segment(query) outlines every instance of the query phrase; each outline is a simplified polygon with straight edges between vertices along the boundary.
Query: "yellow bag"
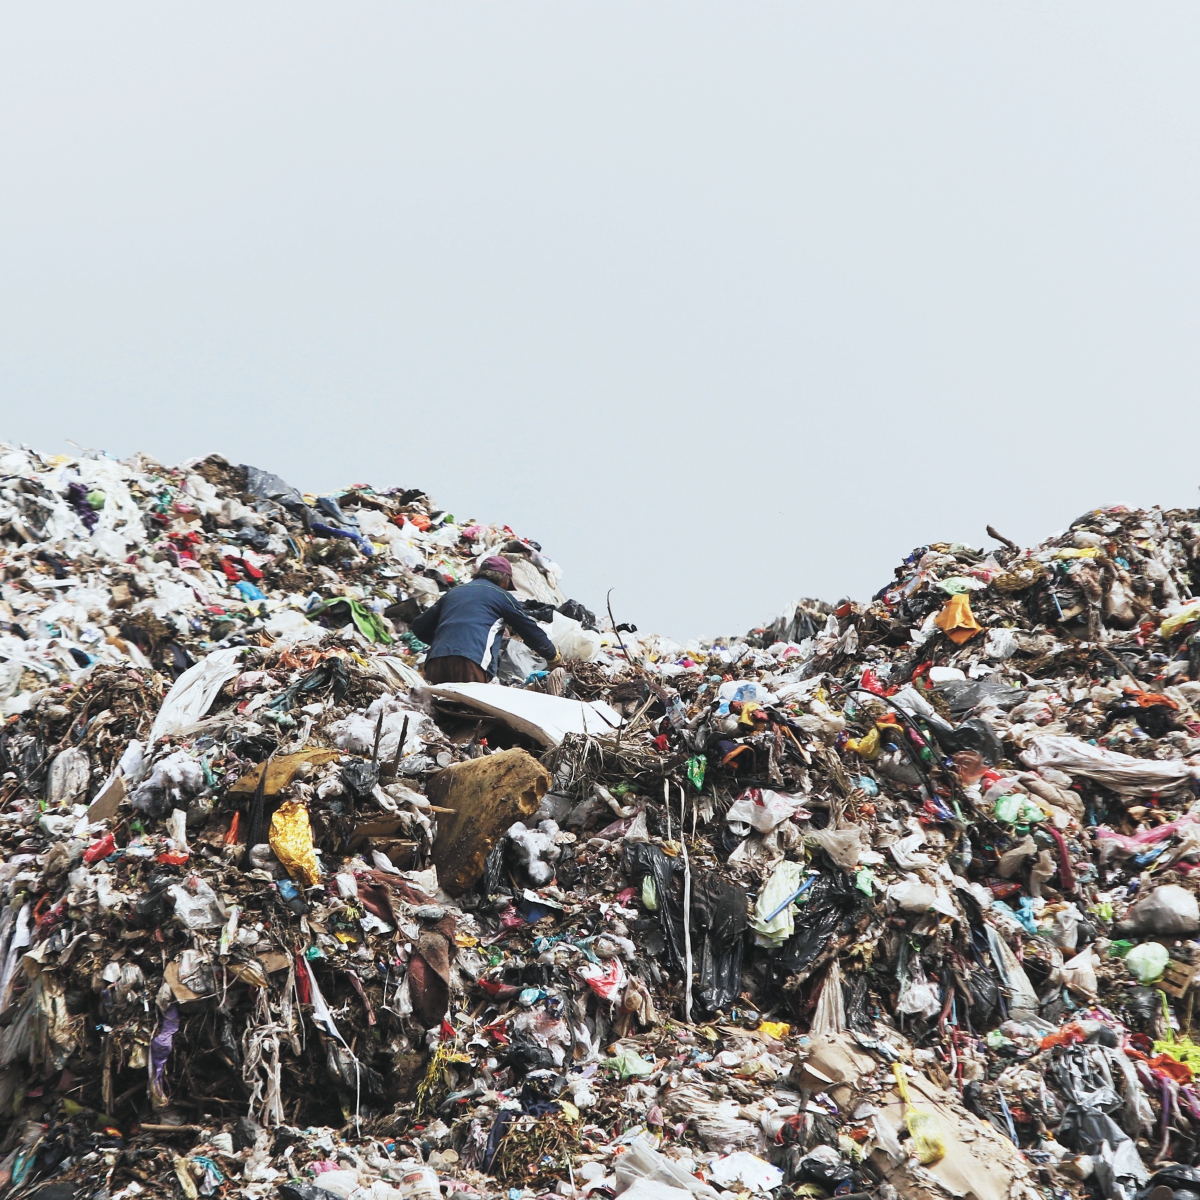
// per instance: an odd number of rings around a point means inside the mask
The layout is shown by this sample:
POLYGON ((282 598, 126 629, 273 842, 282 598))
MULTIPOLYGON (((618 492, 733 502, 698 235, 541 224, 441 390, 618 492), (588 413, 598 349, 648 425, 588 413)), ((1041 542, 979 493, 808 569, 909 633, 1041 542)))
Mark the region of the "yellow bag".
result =
POLYGON ((1186 606, 1174 615, 1165 619, 1160 626, 1159 633, 1162 638, 1169 639, 1183 627, 1195 621, 1200 620, 1200 602, 1192 602, 1186 606))
POLYGON ((907 1109, 906 1125, 913 1141, 918 1161, 924 1166, 940 1161, 946 1154, 945 1136, 936 1115, 911 1107, 904 1069, 902 1063, 894 1063, 893 1068, 901 1101, 907 1109))
POLYGON ((945 632, 952 641, 961 645, 984 629, 976 620, 971 609, 968 594, 958 594, 950 597, 943 608, 934 619, 934 625, 945 632))

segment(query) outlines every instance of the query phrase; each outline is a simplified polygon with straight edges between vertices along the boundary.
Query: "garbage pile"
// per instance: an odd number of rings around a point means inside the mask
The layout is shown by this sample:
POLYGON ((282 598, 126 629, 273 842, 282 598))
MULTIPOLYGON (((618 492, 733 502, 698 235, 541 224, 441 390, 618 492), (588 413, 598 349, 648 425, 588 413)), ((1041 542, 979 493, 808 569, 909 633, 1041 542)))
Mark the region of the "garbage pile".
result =
POLYGON ((915 550, 869 603, 805 601, 746 636, 684 645, 596 615, 561 591, 561 571, 538 544, 503 526, 458 521, 418 489, 306 495, 272 474, 213 456, 169 469, 147 458, 51 457, 0 445, 0 885, 0 1190, 43 1197, 230 1196, 372 1200, 776 1197, 1187 1200, 1200 1193, 1200 1047, 1191 1037, 1200 948, 1200 608, 1200 515, 1182 511, 1097 509, 1030 551, 988 531, 996 550, 938 543, 915 550), (553 666, 510 636, 491 684, 426 684, 416 617, 497 554, 511 563, 516 595, 566 661, 553 666))

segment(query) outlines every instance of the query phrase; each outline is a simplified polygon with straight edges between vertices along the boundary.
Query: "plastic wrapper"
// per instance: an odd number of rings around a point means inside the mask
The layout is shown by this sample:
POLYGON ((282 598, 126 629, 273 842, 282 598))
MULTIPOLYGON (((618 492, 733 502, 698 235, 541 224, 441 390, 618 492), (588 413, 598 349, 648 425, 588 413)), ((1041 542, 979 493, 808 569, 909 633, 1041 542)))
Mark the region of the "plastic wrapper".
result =
POLYGON ((288 800, 283 802, 272 816, 269 837, 269 843, 275 855, 293 877, 301 879, 309 886, 314 886, 320 881, 320 870, 314 846, 312 831, 307 810, 303 804, 295 800, 288 800))

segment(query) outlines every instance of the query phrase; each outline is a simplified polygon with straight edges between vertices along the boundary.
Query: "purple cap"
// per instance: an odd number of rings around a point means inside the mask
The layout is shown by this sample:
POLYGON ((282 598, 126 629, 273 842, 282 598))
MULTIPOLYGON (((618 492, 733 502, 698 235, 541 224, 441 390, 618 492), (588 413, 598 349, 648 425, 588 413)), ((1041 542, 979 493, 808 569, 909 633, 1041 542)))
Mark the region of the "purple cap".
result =
POLYGON ((486 570, 494 571, 511 577, 513 573, 510 562, 506 558, 498 556, 491 556, 482 560, 477 569, 481 571, 486 570))

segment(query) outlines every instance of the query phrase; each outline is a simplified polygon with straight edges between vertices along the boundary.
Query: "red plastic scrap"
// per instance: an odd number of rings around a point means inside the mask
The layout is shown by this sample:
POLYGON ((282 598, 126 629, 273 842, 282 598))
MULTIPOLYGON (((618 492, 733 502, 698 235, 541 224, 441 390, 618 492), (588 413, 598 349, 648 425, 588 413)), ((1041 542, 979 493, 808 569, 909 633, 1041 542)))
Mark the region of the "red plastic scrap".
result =
POLYGON ((116 849, 115 839, 112 833, 108 832, 102 837, 90 845, 84 852, 83 859, 86 865, 90 865, 114 853, 116 849))

